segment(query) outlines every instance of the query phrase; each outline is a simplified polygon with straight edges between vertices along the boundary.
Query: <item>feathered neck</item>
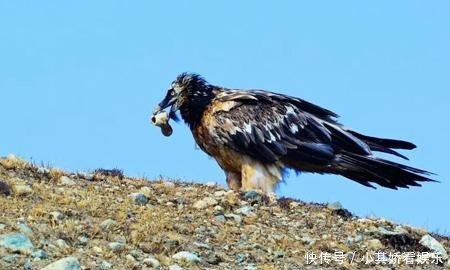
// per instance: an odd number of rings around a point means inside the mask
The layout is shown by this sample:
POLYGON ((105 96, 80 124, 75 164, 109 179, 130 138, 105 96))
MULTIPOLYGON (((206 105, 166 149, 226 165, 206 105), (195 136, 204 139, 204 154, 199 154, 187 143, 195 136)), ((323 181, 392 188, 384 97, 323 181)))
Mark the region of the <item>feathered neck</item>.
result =
POLYGON ((196 87, 195 86, 191 88, 183 95, 182 100, 183 100, 180 107, 180 113, 182 117, 185 122, 191 129, 195 127, 199 123, 206 108, 211 102, 215 96, 214 91, 215 87, 211 85, 207 84, 203 84, 196 87))

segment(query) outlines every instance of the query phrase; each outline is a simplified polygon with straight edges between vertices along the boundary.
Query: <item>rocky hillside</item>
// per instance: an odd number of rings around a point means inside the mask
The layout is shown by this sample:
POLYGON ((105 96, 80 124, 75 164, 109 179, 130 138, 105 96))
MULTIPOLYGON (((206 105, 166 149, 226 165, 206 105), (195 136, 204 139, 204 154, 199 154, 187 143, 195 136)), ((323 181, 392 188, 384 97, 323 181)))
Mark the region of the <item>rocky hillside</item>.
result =
POLYGON ((256 192, 236 193, 219 186, 166 181, 149 181, 124 176, 120 170, 107 170, 101 169, 88 173, 75 173, 34 165, 13 156, 0 159, 0 269, 191 269, 426 269, 450 269, 447 253, 450 249, 450 239, 423 230, 395 224, 387 220, 360 218, 353 215, 337 203, 328 205, 308 204, 296 200, 263 196, 256 192))

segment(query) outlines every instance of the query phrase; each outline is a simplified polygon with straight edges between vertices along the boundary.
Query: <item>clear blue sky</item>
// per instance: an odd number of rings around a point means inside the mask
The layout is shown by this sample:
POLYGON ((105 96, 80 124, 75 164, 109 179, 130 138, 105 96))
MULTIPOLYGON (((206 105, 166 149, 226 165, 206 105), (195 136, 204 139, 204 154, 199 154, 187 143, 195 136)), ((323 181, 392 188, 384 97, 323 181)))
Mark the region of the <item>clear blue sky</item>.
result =
POLYGON ((428 184, 421 188, 398 191, 369 189, 340 177, 304 174, 297 176, 293 173, 279 189, 280 196, 289 196, 315 202, 339 202, 360 216, 373 215, 450 234, 450 165, 449 160, 450 118, 450 1, 283 1, 130 1, 0 1, 0 156, 12 153, 69 170, 88 170, 118 167, 130 175, 154 178, 161 176, 199 182, 216 181, 225 185, 224 175, 216 163, 195 147, 192 137, 184 124, 174 124, 174 134, 169 138, 163 137, 148 121, 152 109, 162 98, 171 81, 182 71, 198 72, 212 83, 237 88, 261 88, 297 96, 331 109, 341 115, 341 123, 366 134, 412 140, 420 147, 406 154, 412 159, 407 164, 430 170, 438 174, 441 184, 428 184))

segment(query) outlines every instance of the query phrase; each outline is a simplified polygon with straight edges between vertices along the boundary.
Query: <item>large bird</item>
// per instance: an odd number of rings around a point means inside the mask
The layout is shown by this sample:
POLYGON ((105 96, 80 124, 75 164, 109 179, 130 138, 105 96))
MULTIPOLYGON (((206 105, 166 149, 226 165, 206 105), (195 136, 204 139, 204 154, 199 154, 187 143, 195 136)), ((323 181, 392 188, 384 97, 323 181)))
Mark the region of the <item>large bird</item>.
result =
POLYGON ((403 158, 408 159, 393 149, 415 149, 415 145, 406 141, 367 136, 346 128, 335 120, 338 116, 333 112, 296 97, 260 90, 246 90, 230 89, 210 84, 198 74, 184 73, 178 76, 172 84, 165 97, 155 109, 154 116, 170 106, 169 118, 178 120, 177 110, 190 129, 196 142, 203 151, 214 158, 225 173, 228 186, 235 190, 259 189, 266 193, 273 192, 277 185, 283 179, 283 172, 287 169, 292 169, 298 172, 308 172, 340 175, 366 186, 375 188, 374 184, 393 189, 420 186, 420 182, 435 181, 429 178, 429 172, 373 156, 374 151, 387 153, 403 158))

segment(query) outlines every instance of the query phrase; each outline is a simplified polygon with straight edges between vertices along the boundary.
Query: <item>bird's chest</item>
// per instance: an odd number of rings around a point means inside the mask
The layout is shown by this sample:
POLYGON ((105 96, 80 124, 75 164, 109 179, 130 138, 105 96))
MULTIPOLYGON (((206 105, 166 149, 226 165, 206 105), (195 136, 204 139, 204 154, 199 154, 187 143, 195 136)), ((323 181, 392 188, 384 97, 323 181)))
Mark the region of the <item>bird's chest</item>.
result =
POLYGON ((194 139, 201 149, 209 155, 216 159, 216 160, 222 168, 227 171, 234 171, 239 172, 242 166, 245 162, 245 158, 242 154, 237 152, 226 145, 221 139, 217 132, 218 124, 215 119, 207 114, 205 114, 200 123, 192 130, 194 139))

